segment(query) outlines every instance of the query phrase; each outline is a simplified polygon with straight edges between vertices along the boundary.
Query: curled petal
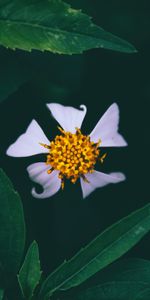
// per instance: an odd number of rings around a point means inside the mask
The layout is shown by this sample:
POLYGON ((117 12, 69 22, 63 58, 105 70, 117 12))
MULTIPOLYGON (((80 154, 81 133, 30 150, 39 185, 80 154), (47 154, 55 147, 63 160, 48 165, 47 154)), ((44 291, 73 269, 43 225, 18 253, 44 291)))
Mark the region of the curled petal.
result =
POLYGON ((103 147, 120 147, 127 146, 127 142, 125 140, 122 136, 122 135, 118 133, 119 117, 119 109, 117 104, 115 103, 114 102, 108 109, 99 121, 93 130, 90 135, 91 141, 95 142, 95 143, 99 141, 100 138, 101 142, 100 146, 103 147))
POLYGON ((86 178, 89 182, 89 183, 84 181, 81 177, 80 181, 81 179, 81 185, 83 196, 84 199, 86 197, 91 193, 97 188, 99 188, 111 183, 118 183, 125 180, 126 179, 124 174, 119 172, 115 172, 108 174, 103 173, 101 172, 95 171, 92 173, 88 173, 86 174, 86 178))
POLYGON ((27 170, 29 174, 30 179, 35 182, 43 186, 43 192, 39 194, 39 193, 36 192, 35 188, 32 189, 32 196, 36 198, 47 198, 52 196, 53 195, 60 189, 61 185, 61 181, 58 177, 58 174, 59 172, 55 170, 50 174, 47 173, 47 171, 51 167, 42 162, 38 162, 40 163, 35 163, 28 166, 27 170))
POLYGON ((86 114, 87 109, 85 105, 80 105, 81 110, 68 106, 64 106, 60 104, 52 103, 48 103, 50 104, 47 104, 48 109, 50 110, 53 116, 60 125, 65 131, 68 131, 75 134, 76 130, 75 128, 81 128, 82 123, 86 114))
POLYGON ((39 144, 40 142, 44 144, 50 144, 49 140, 48 140, 43 131, 39 125, 35 120, 32 120, 32 121, 29 125, 25 133, 23 134, 11 145, 9 147, 7 150, 6 154, 10 156, 17 157, 24 157, 31 156, 37 154, 43 153, 47 153, 50 151, 39 144))

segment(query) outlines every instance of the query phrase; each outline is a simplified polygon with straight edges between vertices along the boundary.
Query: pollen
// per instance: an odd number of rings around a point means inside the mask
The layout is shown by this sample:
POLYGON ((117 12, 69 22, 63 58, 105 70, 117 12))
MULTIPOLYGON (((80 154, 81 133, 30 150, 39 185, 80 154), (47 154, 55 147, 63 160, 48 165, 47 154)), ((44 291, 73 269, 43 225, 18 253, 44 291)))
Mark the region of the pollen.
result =
POLYGON ((61 180, 61 185, 63 190, 64 186, 64 182, 65 178, 70 179, 72 183, 75 183, 80 176, 85 182, 89 182, 86 177, 86 174, 90 172, 91 174, 94 170, 94 167, 98 159, 102 163, 106 155, 105 153, 101 158, 100 155, 100 151, 99 147, 101 142, 100 139, 96 144, 90 140, 90 136, 87 136, 81 133, 80 129, 76 128, 76 132, 74 133, 64 131, 60 126, 58 128, 62 134, 56 136, 54 140, 48 145, 40 143, 40 145, 50 150, 47 156, 46 164, 50 166, 50 168, 46 173, 51 174, 53 170, 59 170, 59 177, 61 180))

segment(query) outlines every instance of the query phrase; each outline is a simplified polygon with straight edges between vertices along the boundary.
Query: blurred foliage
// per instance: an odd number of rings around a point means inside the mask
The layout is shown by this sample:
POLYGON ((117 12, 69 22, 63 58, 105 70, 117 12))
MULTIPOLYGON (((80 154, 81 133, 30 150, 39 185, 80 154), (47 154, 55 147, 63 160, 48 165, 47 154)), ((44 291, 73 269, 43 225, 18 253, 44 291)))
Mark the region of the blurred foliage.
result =
POLYGON ((8 96, 17 90, 21 85, 30 80, 33 74, 33 72, 32 68, 28 65, 27 66, 25 61, 21 59, 16 59, 15 53, 7 51, 4 51, 4 49, 1 49, 0 54, 0 63, 1 67, 0 78, 0 102, 7 98, 8 96))
POLYGON ((3 300, 3 296, 4 294, 3 290, 0 289, 0 300, 3 300))
POLYGON ((14 191, 11 183, 5 174, 0 168, 0 207, 1 205, 0 214, 0 287, 3 288, 10 285, 13 278, 16 274, 19 268, 21 260, 23 255, 25 240, 24 216, 23 215, 22 204, 19 195, 14 191))

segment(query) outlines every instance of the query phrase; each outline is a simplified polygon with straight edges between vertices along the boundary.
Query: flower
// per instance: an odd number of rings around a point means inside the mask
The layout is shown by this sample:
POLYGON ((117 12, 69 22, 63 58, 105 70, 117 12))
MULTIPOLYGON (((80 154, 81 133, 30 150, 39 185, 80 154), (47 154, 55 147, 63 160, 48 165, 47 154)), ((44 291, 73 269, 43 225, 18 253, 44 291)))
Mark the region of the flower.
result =
POLYGON ((73 184, 80 178, 81 187, 84 199, 86 197, 97 188, 102 187, 110 183, 117 183, 125 180, 125 174, 118 172, 107 174, 94 170, 95 165, 97 161, 103 162, 106 155, 106 153, 100 156, 101 148, 104 147, 118 147, 127 146, 127 144, 123 137, 118 133, 119 113, 118 105, 115 103, 111 105, 99 121, 93 131, 88 135, 83 134, 80 129, 87 110, 85 105, 80 105, 80 110, 72 107, 54 103, 49 103, 47 106, 53 116, 60 125, 60 134, 56 136, 54 140, 50 142, 45 135, 43 131, 36 121, 35 119, 30 123, 25 133, 20 136, 7 150, 7 155, 14 157, 25 157, 43 153, 47 155, 46 162, 39 162, 29 165, 27 169, 30 179, 43 186, 43 192, 39 194, 33 187, 32 191, 32 195, 37 198, 47 198, 55 194, 61 187, 64 188, 64 182, 65 178, 70 179, 73 184))

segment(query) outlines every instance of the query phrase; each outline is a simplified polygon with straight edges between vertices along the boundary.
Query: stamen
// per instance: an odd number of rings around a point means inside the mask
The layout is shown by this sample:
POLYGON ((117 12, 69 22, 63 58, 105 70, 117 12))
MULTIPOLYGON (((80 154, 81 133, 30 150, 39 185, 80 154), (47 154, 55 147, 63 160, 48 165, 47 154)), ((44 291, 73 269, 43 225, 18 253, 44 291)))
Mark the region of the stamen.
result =
POLYGON ((91 182, 86 178, 86 176, 82 174, 81 176, 84 181, 84 182, 89 183, 91 182))
POLYGON ((50 149, 50 145, 44 144, 42 143, 38 143, 45 148, 50 149))
POLYGON ((81 130, 80 129, 76 127, 75 130, 76 128, 76 134, 79 135, 80 134, 81 136, 81 130))
POLYGON ((62 173, 59 173, 58 178, 62 179, 61 180, 61 187, 63 191, 64 188, 64 177, 62 173))
POLYGON ((104 154, 100 157, 99 158, 100 162, 103 163, 105 158, 107 155, 107 153, 104 154))
POLYGON ((57 127, 61 133, 65 134, 65 131, 59 126, 57 126, 57 127))
POLYGON ((62 178, 61 183, 61 187, 63 191, 64 189, 64 178, 62 178))
POLYGON ((46 171, 48 172, 46 173, 51 174, 53 172, 54 168, 52 168, 46 171))
POLYGON ((100 138, 96 144, 95 143, 96 147, 97 148, 100 146, 101 142, 100 138))
POLYGON ((104 154, 98 159, 100 153, 99 147, 101 140, 95 143, 90 140, 90 136, 83 135, 80 129, 76 127, 76 132, 74 133, 64 131, 61 127, 57 127, 63 135, 57 135, 53 141, 48 145, 40 143, 40 145, 50 150, 47 156, 47 160, 45 164, 50 165, 50 169, 46 173, 51 174, 53 170, 59 171, 59 176, 58 176, 61 180, 61 186, 64 190, 64 178, 70 179, 71 183, 75 183, 80 176, 85 182, 90 183, 86 177, 86 173, 93 173, 96 162, 99 159, 102 163, 107 154, 104 154))

